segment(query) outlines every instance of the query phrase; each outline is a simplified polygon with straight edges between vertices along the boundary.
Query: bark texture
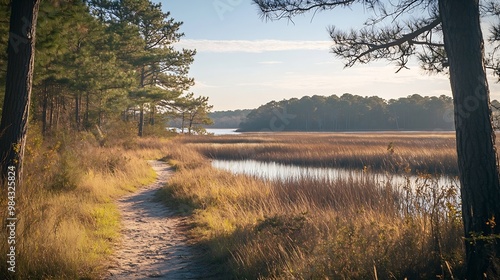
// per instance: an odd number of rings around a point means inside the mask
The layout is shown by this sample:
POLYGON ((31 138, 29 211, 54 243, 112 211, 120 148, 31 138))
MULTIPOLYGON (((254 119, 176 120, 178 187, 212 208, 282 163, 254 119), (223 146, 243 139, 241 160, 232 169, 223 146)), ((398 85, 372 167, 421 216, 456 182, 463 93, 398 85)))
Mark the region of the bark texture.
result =
POLYGON ((493 131, 488 87, 484 63, 484 44, 480 27, 479 10, 478 0, 439 0, 439 5, 446 51, 449 60, 450 80, 454 99, 455 115, 456 138, 461 188, 463 219, 465 236, 467 279, 499 279, 498 255, 500 257, 500 245, 498 237, 500 233, 500 225, 495 225, 495 218, 500 216, 500 189, 498 169, 498 161, 495 146, 495 135, 493 131))
POLYGON ((0 161, 2 174, 0 178, 7 174, 6 170, 8 166, 15 166, 17 173, 17 185, 20 185, 22 176, 22 167, 28 120, 34 63, 35 45, 36 23, 40 0, 17 0, 11 2, 11 9, 10 26, 8 50, 8 61, 6 83, 5 96, 0 127, 0 161))

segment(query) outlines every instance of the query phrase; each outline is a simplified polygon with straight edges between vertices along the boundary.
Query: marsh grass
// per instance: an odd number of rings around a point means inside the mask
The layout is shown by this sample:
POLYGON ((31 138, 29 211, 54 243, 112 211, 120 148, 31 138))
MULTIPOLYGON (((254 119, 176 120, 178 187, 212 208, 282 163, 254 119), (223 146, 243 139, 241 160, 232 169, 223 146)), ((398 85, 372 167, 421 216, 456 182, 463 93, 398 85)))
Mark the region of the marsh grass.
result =
POLYGON ((232 135, 213 137, 208 136, 193 138, 185 138, 184 142, 207 157, 215 159, 252 159, 262 161, 272 161, 287 164, 322 167, 354 168, 360 170, 364 168, 368 168, 390 172, 402 172, 409 169, 413 174, 422 173, 457 175, 456 152, 454 134, 450 133, 352 133, 256 133, 247 135, 232 135))
MULTIPOLYGON (((0 266, 1 279, 101 279, 108 257, 112 251, 112 246, 118 237, 120 216, 114 201, 118 197, 153 181, 155 174, 145 160, 159 157, 166 152, 163 147, 165 141, 151 138, 145 139, 123 136, 116 138, 108 138, 105 146, 91 133, 62 134, 43 139, 36 127, 32 127, 28 137, 29 141, 26 150, 24 185, 22 189, 17 189, 16 208, 18 220, 16 246, 16 274, 8 274, 4 265, 0 266)), ((0 231, 0 252, 7 252, 6 231, 0 231)), ((1 209, 6 209, 7 200, 1 199, 0 204, 1 209)), ((6 263, 6 254, 1 253, 0 258, 1 263, 6 263)), ((0 211, 0 218, 5 222, 6 215, 5 211, 0 211)))
MULTIPOLYGON (((451 273, 460 278, 463 257, 462 238, 462 227, 456 199, 456 186, 437 187, 434 178, 422 175, 418 180, 416 190, 410 190, 409 184, 393 185, 379 183, 371 176, 345 178, 332 181, 309 179, 300 179, 277 182, 263 181, 249 176, 237 175, 212 168, 209 163, 191 150, 193 146, 203 153, 213 150, 214 144, 203 138, 179 139, 170 144, 168 160, 181 167, 160 194, 166 202, 173 203, 192 214, 193 222, 192 235, 209 249, 211 260, 220 264, 230 279, 418 279, 451 278, 451 273)), ((234 137, 213 139, 221 145, 254 144, 248 139, 235 144, 234 137)), ((261 135, 248 138, 257 137, 259 145, 276 144, 274 135, 267 139, 261 135)))

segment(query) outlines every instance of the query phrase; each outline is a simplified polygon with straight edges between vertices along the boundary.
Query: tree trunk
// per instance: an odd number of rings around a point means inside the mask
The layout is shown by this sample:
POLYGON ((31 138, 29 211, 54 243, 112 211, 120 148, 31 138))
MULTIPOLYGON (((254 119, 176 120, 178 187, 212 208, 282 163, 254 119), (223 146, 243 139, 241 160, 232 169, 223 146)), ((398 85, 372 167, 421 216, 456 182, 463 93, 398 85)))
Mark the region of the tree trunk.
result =
POLYGON ((56 131, 59 130, 60 119, 61 113, 61 107, 64 106, 64 97, 60 96, 57 100, 57 106, 55 122, 55 129, 56 131))
POLYGON ((52 129, 54 116, 54 97, 51 97, 50 100, 50 108, 49 119, 49 123, 48 128, 51 129, 52 129))
POLYGON ((123 119, 127 122, 129 122, 130 112, 130 107, 127 107, 126 111, 125 112, 125 119, 123 119))
POLYGON ((77 131, 79 131, 80 127, 80 95, 78 92, 75 96, 75 126, 77 131))
POLYGON ((153 102, 152 104, 151 102, 152 106, 150 113, 149 124, 151 125, 155 125, 155 119, 156 107, 153 102))
POLYGON ((100 111, 99 110, 98 117, 98 127, 101 127, 103 122, 104 114, 104 112, 100 111))
POLYGON ((195 120, 197 115, 198 115, 198 111, 193 111, 195 112, 190 113, 189 118, 189 125, 188 134, 191 135, 192 133, 193 124, 195 124, 195 120))
POLYGON ((47 82, 44 82, 43 96, 42 107, 42 135, 44 135, 45 137, 47 130, 47 120, 48 102, 49 95, 48 92, 48 87, 47 82))
POLYGON ((191 113, 189 113, 188 124, 188 133, 190 136, 192 132, 193 118, 193 114, 191 113))
POLYGON ((450 79, 454 100, 455 123, 459 173, 460 178, 466 254, 467 279, 500 279, 500 272, 497 262, 500 251, 500 245, 498 238, 500 231, 500 226, 496 226, 494 219, 500 216, 500 189, 497 156, 495 146, 495 137, 492 127, 489 93, 484 64, 484 45, 480 25, 478 0, 440 0, 439 5, 442 23, 445 47, 449 61, 450 79))
POLYGON ((84 123, 84 128, 86 129, 90 128, 89 111, 90 96, 88 90, 86 93, 85 106, 84 123))
POLYGON ((20 0, 16 1, 12 1, 9 36, 8 53, 8 60, 5 95, 0 126, 0 179, 6 176, 8 167, 15 167, 17 172, 15 177, 17 186, 21 185, 23 159, 25 146, 31 93, 34 64, 36 24, 40 0, 20 0))
POLYGON ((182 112, 182 116, 181 127, 181 133, 184 134, 185 122, 185 112, 182 112))
POLYGON ((141 137, 143 136, 144 120, 144 106, 145 105, 141 104, 139 120, 138 129, 138 136, 141 137))
MULTIPOLYGON (((143 136, 144 120, 144 104, 141 104, 140 111, 139 121, 138 128, 138 136, 141 137, 143 136)), ((141 68, 140 87, 142 90, 145 86, 145 66, 142 66, 141 68)))

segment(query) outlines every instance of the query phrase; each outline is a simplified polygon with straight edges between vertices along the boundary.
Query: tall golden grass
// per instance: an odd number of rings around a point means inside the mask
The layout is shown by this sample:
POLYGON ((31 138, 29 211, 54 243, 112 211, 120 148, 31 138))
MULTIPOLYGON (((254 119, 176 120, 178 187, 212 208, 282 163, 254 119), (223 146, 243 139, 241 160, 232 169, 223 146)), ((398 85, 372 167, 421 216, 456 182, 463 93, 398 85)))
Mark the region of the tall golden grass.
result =
MULTIPOLYGON (((259 149, 259 145, 264 145, 286 158, 297 146, 308 147, 310 151, 322 149, 326 145, 334 149, 335 145, 322 143, 328 136, 320 135, 307 142, 306 136, 297 135, 293 142, 288 135, 250 136, 179 139, 169 144, 169 153, 167 158, 178 170, 160 195, 169 203, 175 203, 193 216, 192 234, 201 243, 209 248, 209 258, 219 263, 228 279, 426 279, 460 277, 463 257, 461 220, 456 200, 456 186, 448 186, 437 188, 433 179, 422 175, 417 181, 417 191, 409 191, 409 185, 382 185, 369 175, 359 178, 339 179, 333 182, 309 179, 290 180, 283 182, 262 181, 252 177, 234 174, 212 168, 208 160, 195 151, 193 147, 202 153, 228 151, 240 146, 244 149, 259 149)), ((370 140, 375 148, 382 148, 388 142, 386 136, 370 140)), ((414 156, 423 159, 431 153, 419 154, 424 148, 413 147, 414 156)), ((450 141, 446 135, 443 139, 433 140, 426 136, 424 143, 432 148, 432 141, 450 141)), ((423 140, 407 138, 405 151, 409 152, 411 144, 423 140)), ((320 150, 308 155, 311 159, 320 155, 320 150)), ((361 153, 369 153, 370 146, 361 148, 361 153)), ((353 147, 347 147, 349 154, 354 155, 353 147)), ((360 147, 359 140, 353 146, 360 147)), ((258 157, 258 153, 251 156, 258 157)))
POLYGON ((368 167, 377 170, 396 172, 410 169, 414 173, 442 173, 452 175, 458 175, 454 133, 357 133, 256 133, 247 135, 232 135, 213 137, 186 138, 184 142, 209 158, 224 159, 253 159, 263 161, 271 161, 288 164, 328 167, 339 167, 361 169, 368 167))
MULTIPOLYGON (((17 189, 16 206, 17 213, 16 274, 9 274, 5 265, 0 266, 0 279, 101 279, 106 263, 107 258, 112 251, 112 246, 119 234, 119 213, 114 201, 118 197, 154 180, 155 175, 145 159, 159 158, 165 151, 163 147, 164 141, 152 138, 140 139, 124 135, 108 138, 105 145, 90 133, 60 134, 43 140, 36 126, 32 126, 29 133, 24 166, 25 177, 22 189, 17 189)), ((0 234, 0 252, 7 252, 6 231, 2 230, 0 234)), ((3 195, 0 204, 0 219, 6 221, 6 199, 3 195)), ((6 263, 6 254, 1 253, 0 262, 6 263)))

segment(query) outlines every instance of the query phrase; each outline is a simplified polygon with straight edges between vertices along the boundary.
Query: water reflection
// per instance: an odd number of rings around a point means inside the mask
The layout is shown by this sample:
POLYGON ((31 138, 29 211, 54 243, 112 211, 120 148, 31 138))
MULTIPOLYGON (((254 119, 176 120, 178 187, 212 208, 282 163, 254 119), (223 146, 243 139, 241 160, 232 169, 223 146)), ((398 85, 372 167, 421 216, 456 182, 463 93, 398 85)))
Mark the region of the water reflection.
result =
POLYGON ((374 180, 381 185, 390 184, 394 187, 399 187, 408 186, 414 189, 416 185, 428 183, 428 184, 435 183, 440 186, 457 185, 457 179, 446 176, 435 176, 427 181, 423 178, 415 175, 386 174, 360 170, 336 168, 329 168, 307 167, 291 165, 287 165, 274 162, 263 162, 252 160, 212 160, 212 166, 218 169, 226 170, 236 174, 241 174, 253 176, 261 179, 275 181, 277 180, 281 181, 305 179, 312 179, 322 181, 351 180, 355 181, 366 180, 374 180))
POLYGON ((236 132, 237 128, 206 128, 206 132, 209 134, 212 134, 216 136, 223 135, 236 135, 241 134, 240 132, 236 132))

